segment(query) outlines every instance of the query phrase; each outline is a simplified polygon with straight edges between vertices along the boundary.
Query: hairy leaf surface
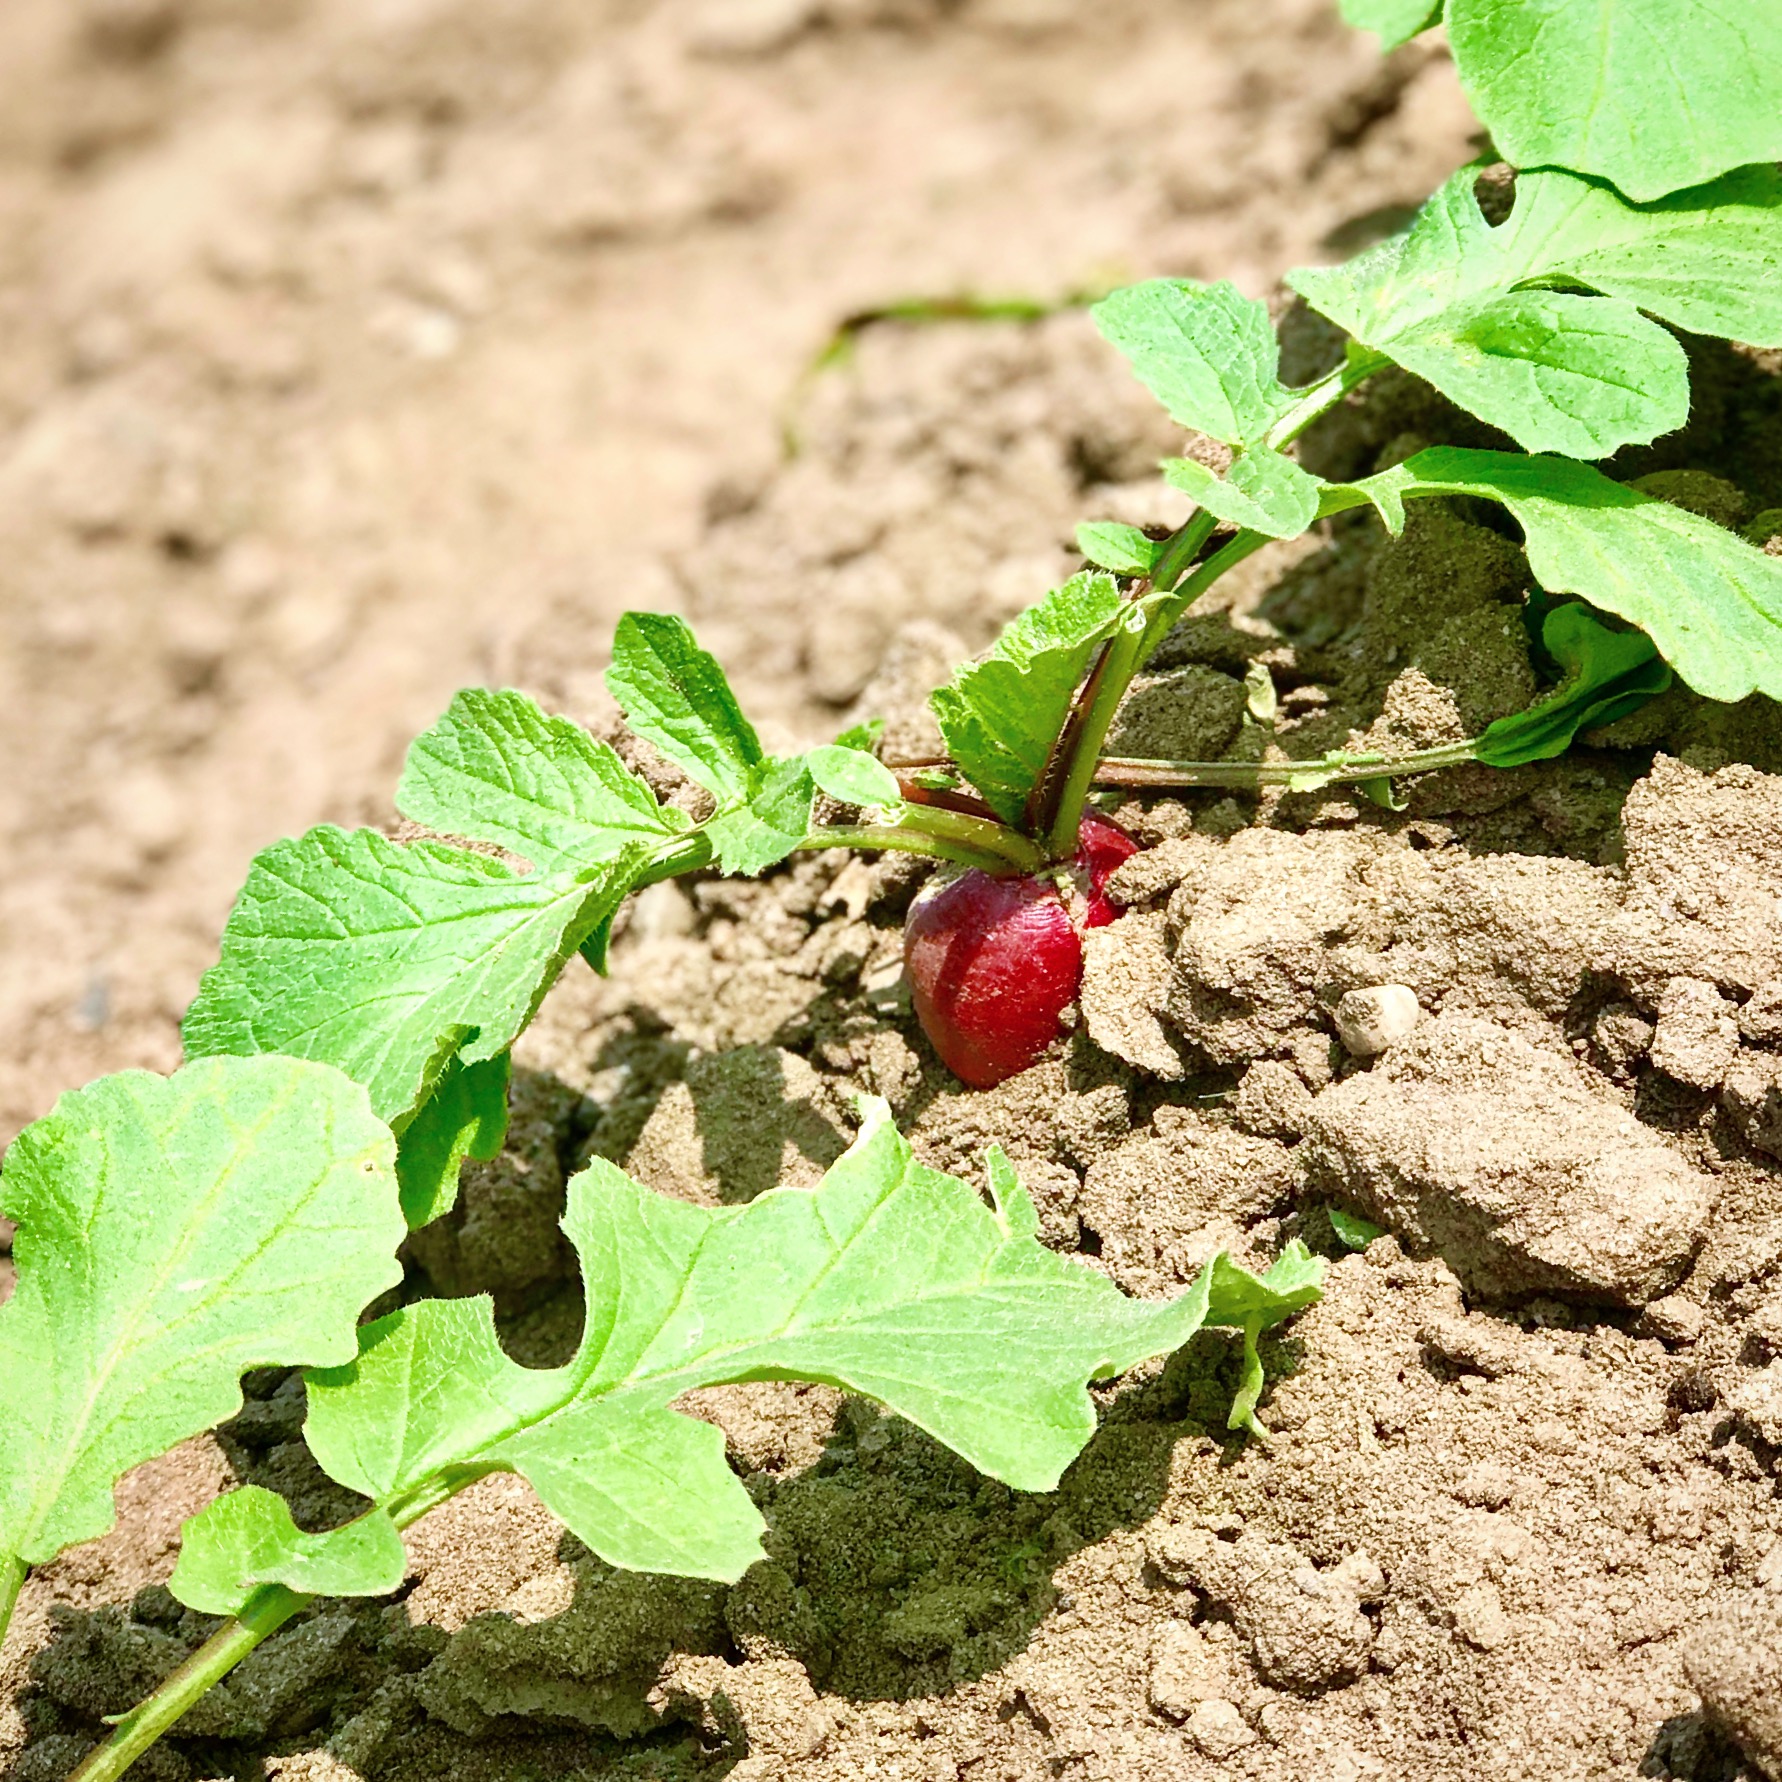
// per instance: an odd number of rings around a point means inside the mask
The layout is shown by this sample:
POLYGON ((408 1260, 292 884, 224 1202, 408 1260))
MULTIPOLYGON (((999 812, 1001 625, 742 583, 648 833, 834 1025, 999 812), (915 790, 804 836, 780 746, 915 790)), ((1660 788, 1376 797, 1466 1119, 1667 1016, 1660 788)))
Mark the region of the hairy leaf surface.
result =
POLYGON ((748 876, 757 874, 786 858, 809 831, 816 786, 806 757, 767 757, 749 769, 742 802, 713 816, 704 827, 719 865, 726 874, 748 876))
POLYGON ((1589 466, 1564 459, 1441 447, 1419 453, 1404 464, 1351 486, 1348 499, 1371 499, 1389 508, 1407 496, 1464 493, 1498 501, 1510 511, 1522 528, 1534 579, 1552 593, 1575 593, 1597 608, 1615 613, 1644 631, 1686 683, 1711 699, 1737 702, 1756 690, 1782 699, 1782 559, 1773 558, 1710 521, 1605 477, 1589 466))
POLYGON ((125 1471, 230 1416, 240 1406, 239 1375, 253 1366, 345 1363, 356 1350, 355 1323, 366 1304, 402 1278, 394 1253, 403 1236, 391 1133, 372 1113, 364 1089, 333 1069, 288 1058, 212 1058, 189 1064, 169 1079, 129 1070, 69 1093, 11 1144, 0 1180, 0 1210, 16 1221, 17 1289, 0 1314, 0 1550, 36 1565, 112 1526, 114 1483, 125 1471))
POLYGON ((748 797, 750 772, 765 756, 755 730, 742 713, 720 664, 698 645, 686 623, 675 615, 634 611, 623 615, 615 632, 612 663, 604 680, 634 732, 644 737, 723 803, 748 797))
POLYGON ((1501 154, 1517 166, 1559 165, 1605 178, 1638 201, 1702 183, 1731 168, 1782 158, 1782 0, 1447 0, 1448 33, 1462 86, 1501 154))
POLYGON ((400 1131, 431 1094, 455 1054, 470 1066, 503 1054, 526 1024, 561 966, 628 891, 644 847, 581 870, 522 875, 493 858, 426 841, 403 845, 372 831, 345 832, 326 825, 261 852, 225 929, 219 961, 206 975, 183 1027, 188 1055, 282 1053, 331 1063, 367 1086, 374 1110, 400 1131))
POLYGON ((387 1504, 436 1476, 503 1468, 520 1472, 579 1537, 613 1564, 734 1580, 760 1555, 761 1518, 725 1460, 721 1433, 670 1408, 692 1386, 749 1379, 806 1378, 866 1393, 899 1412, 981 1468, 1021 1489, 1050 1489, 1096 1424, 1085 1383, 1179 1346, 1207 1320, 1259 1330, 1317 1297, 1318 1267, 1297 1246, 1262 1280, 1221 1259, 1177 1302, 1130 1301, 1101 1275, 1038 1244, 1034 1209, 1004 1159, 992 1159, 990 1206, 963 1183, 918 1164, 881 1104, 869 1104, 862 1134, 815 1191, 773 1190, 745 1206, 715 1211, 655 1195, 599 1161, 573 1179, 563 1225, 583 1260, 589 1317, 580 1354, 566 1367, 540 1372, 519 1367, 500 1351, 487 1300, 423 1301, 364 1328, 355 1364, 310 1375, 309 1446, 336 1481, 387 1504))
POLYGON ((1309 528, 1319 514, 1320 480, 1281 453, 1259 444, 1240 453, 1223 479, 1193 459, 1167 459, 1162 466, 1165 479, 1211 513, 1238 526, 1279 538, 1296 537, 1309 528))
POLYGON ((1052 746, 1098 645, 1112 634, 1128 606, 1111 577, 1088 572, 1073 578, 1013 620, 985 658, 962 669, 929 699, 953 759, 997 814, 1012 823, 1021 819, 1024 803, 1045 770, 1052 746))
POLYGON ((1641 309, 1693 330, 1726 334, 1758 344, 1782 343, 1782 183, 1771 170, 1754 169, 1659 204, 1635 207, 1606 186, 1556 170, 1521 175, 1512 216, 1494 229, 1478 207, 1471 167, 1453 176, 1406 231, 1341 267, 1292 272, 1288 282, 1366 345, 1389 356, 1531 450, 1595 458, 1681 426, 1689 411, 1687 363, 1680 344, 1641 309), (1548 288, 1554 284, 1586 286, 1600 295, 1548 288))
POLYGON ((1183 280, 1155 280, 1119 289, 1093 307, 1091 314, 1102 335, 1126 357, 1138 377, 1178 423, 1235 446, 1258 442, 1293 405, 1294 397, 1278 380, 1278 347, 1266 306, 1224 283, 1207 286, 1183 280))
POLYGON ((411 746, 395 802, 404 815, 444 834, 493 843, 527 859, 539 871, 563 870, 610 859, 640 842, 662 841, 689 828, 689 818, 675 807, 661 805, 649 787, 625 766, 614 751, 567 718, 548 716, 531 700, 518 692, 466 689, 457 694, 442 719, 411 746))
POLYGON ((377 1509, 331 1530, 313 1534, 297 1529, 285 1500, 270 1490, 249 1484, 219 1497, 183 1525, 180 1555, 168 1585, 180 1603, 213 1616, 239 1614, 255 1588, 278 1583, 296 1592, 318 1595, 383 1595, 401 1588, 408 1564, 399 1532, 386 1512, 377 1509))

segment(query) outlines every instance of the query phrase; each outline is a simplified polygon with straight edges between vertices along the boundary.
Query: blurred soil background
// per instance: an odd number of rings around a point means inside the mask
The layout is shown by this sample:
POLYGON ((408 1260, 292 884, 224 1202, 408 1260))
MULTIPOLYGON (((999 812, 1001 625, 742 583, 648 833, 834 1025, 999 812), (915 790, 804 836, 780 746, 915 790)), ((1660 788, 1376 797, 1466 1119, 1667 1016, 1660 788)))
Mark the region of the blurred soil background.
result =
MULTIPOLYGON (((1388 61, 1314 0, 468 0, 4 0, 0 34, 0 878, 0 1140, 98 1072, 177 1061, 177 1025, 255 848, 318 821, 384 821, 403 749, 461 683, 521 681, 595 716, 607 636, 625 606, 687 606, 703 527, 748 503, 774 472, 798 376, 844 316, 910 294, 1062 295, 1160 271, 1225 278, 1263 294, 1288 265, 1355 245, 1355 218, 1393 219, 1467 155, 1472 125, 1439 44, 1413 44, 1388 61)), ((872 671, 883 636, 842 621, 751 635, 748 609, 708 581, 697 614, 740 664, 759 713, 808 728, 826 700, 840 710, 872 671)), ((986 561, 1056 558, 1056 502, 984 520, 986 561)), ((959 607, 953 575, 944 618, 970 643, 1046 584, 1026 579, 959 607)), ((839 575, 883 540, 837 537, 827 549, 839 575)))

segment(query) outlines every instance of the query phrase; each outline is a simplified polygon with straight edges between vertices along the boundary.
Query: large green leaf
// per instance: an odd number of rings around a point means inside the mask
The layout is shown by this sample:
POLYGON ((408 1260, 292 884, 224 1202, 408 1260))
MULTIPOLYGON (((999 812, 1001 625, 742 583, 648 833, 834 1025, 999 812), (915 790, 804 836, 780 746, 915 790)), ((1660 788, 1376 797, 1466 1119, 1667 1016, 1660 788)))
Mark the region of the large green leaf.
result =
POLYGON ((1782 176, 1775 167, 1745 167, 1707 184, 1646 204, 1630 204, 1609 186, 1553 170, 1520 175, 1512 214, 1491 236, 1503 276, 1521 280, 1544 278, 1574 282, 1626 301, 1691 331, 1763 346, 1782 346, 1782 176))
POLYGON ((1423 451, 1392 470, 1327 493, 1327 501, 1371 499, 1389 515, 1409 496, 1469 494, 1501 502, 1522 526, 1533 577, 1550 592, 1575 594, 1641 628, 1686 683, 1710 698, 1736 702, 1756 690, 1782 699, 1782 562, 1700 516, 1611 481, 1589 466, 1565 459, 1440 447, 1423 451))
POLYGON ((533 701, 518 692, 468 689, 459 692, 441 720, 412 744, 397 795, 397 808, 415 821, 443 833, 495 844, 527 859, 540 872, 606 861, 640 842, 658 842, 688 829, 690 820, 678 808, 662 806, 645 783, 627 769, 616 753, 570 720, 546 715, 533 701))
POLYGON ((330 1062, 365 1085, 379 1115, 401 1131, 433 1091, 455 1054, 468 1066, 499 1056, 523 1029, 564 962, 621 901, 651 849, 644 845, 596 866, 522 875, 498 860, 433 842, 399 844, 378 833, 322 827, 261 852, 225 929, 219 962, 206 975, 183 1027, 188 1055, 282 1053, 330 1062))
POLYGON ((1373 32, 1381 38, 1383 50, 1389 51, 1437 22, 1442 10, 1442 0, 1340 0, 1340 9, 1345 20, 1352 26, 1373 32))
POLYGON ((750 771, 765 758, 755 731, 742 713, 719 663, 698 645, 686 623, 676 616, 636 611, 623 615, 615 632, 613 659, 604 680, 633 730, 647 739, 724 804, 748 796, 750 771))
POLYGON ((112 1486, 125 1471, 224 1419, 240 1407, 239 1375, 254 1366, 346 1363, 356 1350, 355 1323, 366 1304, 402 1277, 394 1252, 403 1236, 391 1133, 372 1113, 364 1089, 325 1065, 272 1057, 201 1059, 167 1078, 127 1071, 69 1093, 11 1144, 0 1180, 0 1211, 16 1221, 17 1289, 0 1314, 0 1551, 34 1564, 104 1532, 114 1520, 112 1486))
POLYGON ((1447 0, 1447 30, 1462 85, 1500 153, 1520 167, 1556 165, 1603 177, 1637 200, 1651 199, 1704 182, 1731 168, 1782 158, 1782 0, 1447 0))
POLYGON ((276 1583, 296 1592, 319 1595, 382 1595, 399 1589, 406 1571, 406 1556, 399 1533, 387 1513, 377 1509, 331 1530, 311 1534, 298 1530, 284 1499, 263 1487, 245 1486, 218 1498, 183 1525, 179 1558, 169 1584, 176 1597, 187 1606, 212 1615, 239 1615, 256 1588, 276 1583))
POLYGON ((1094 653, 1131 608, 1110 576, 1088 572, 1073 578, 1013 620, 985 658, 960 670, 950 684, 935 691, 930 701, 954 761, 995 812, 1009 822, 1020 821, 1026 799, 1045 771, 1051 750, 1094 653))
POLYGON ((1293 407, 1294 397, 1278 380, 1278 347, 1266 307, 1225 283, 1206 286, 1183 280, 1156 280, 1118 289, 1092 308, 1091 314, 1101 334, 1127 358, 1135 373, 1178 423, 1235 446, 1257 442, 1293 407))
POLYGON ((589 1313, 581 1351, 566 1368, 522 1369, 501 1352, 486 1299, 419 1303, 364 1328, 356 1363, 310 1374, 309 1446, 337 1482, 395 1507, 433 1481, 501 1467, 520 1472, 587 1545, 617 1565, 734 1580, 760 1555, 761 1518, 725 1460, 719 1431, 671 1408, 692 1387, 746 1379, 807 1378, 866 1393, 900 1412, 982 1469, 1021 1489, 1050 1489, 1095 1428, 1087 1383, 1179 1346, 1208 1320, 1259 1330, 1317 1297, 1317 1268, 1296 1245, 1262 1281, 1221 1259, 1177 1302, 1130 1301, 1099 1273, 1040 1246, 1033 1206, 1000 1156, 991 1167, 992 1205, 963 1183, 918 1164, 881 1104, 869 1104, 861 1135, 815 1191, 775 1190, 737 1208, 713 1210, 654 1195, 600 1161, 572 1181, 564 1226, 582 1259, 589 1313))
POLYGON ((1734 335, 1759 344, 1782 343, 1782 182, 1758 169, 1662 204, 1636 208, 1602 185, 1555 170, 1522 175, 1512 216, 1496 229, 1487 224, 1473 192, 1474 169, 1462 169, 1428 202, 1409 230, 1340 267, 1292 272, 1288 282, 1368 347, 1386 354, 1531 450, 1597 458, 1681 426, 1689 411, 1687 363, 1681 346, 1641 308, 1693 329, 1734 335), (1600 295, 1547 288, 1556 283, 1587 286, 1600 295))

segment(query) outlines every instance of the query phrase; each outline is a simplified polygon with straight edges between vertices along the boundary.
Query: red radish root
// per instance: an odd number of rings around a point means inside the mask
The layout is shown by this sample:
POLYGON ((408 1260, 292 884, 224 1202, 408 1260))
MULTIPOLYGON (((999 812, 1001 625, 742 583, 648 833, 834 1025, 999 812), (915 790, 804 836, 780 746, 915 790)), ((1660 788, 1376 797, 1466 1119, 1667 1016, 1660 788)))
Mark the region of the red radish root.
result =
POLYGON ((1109 874, 1138 849, 1129 835, 1104 819, 1090 814, 1082 823, 1074 866, 1084 894, 1067 902, 1054 875, 998 877, 975 867, 937 884, 917 898, 905 926, 905 955, 917 1017, 943 1061, 968 1087, 990 1088, 1031 1065, 1059 1033, 1061 1015, 1076 998, 1082 974, 1082 929, 1108 924, 1121 913, 1103 890, 1109 874))

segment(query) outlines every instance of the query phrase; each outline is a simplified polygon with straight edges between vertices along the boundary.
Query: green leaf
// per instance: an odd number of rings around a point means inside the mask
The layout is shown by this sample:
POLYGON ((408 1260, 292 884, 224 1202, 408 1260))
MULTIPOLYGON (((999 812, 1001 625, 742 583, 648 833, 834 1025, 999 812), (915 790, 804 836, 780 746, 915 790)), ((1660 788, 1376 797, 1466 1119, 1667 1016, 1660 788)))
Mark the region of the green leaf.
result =
POLYGON ((1139 528, 1115 522, 1087 522, 1077 525, 1075 539, 1079 552, 1093 565, 1120 575, 1135 577, 1148 577, 1162 549, 1160 542, 1151 539, 1139 528))
POLYGON ((1358 1216, 1335 1207, 1328 1207, 1325 1212, 1337 1241, 1351 1252, 1362 1252, 1375 1240, 1385 1234, 1385 1229, 1358 1216))
POLYGON ((1437 447, 1421 452, 1402 465, 1351 486, 1351 499, 1378 499, 1387 488, 1396 496, 1471 494, 1504 504, 1521 526, 1534 578, 1549 592, 1573 594, 1640 627, 1685 682, 1710 699, 1735 702, 1757 690, 1782 699, 1782 559, 1775 559, 1702 517, 1609 480, 1590 466, 1559 458, 1437 447))
POLYGON ((750 771, 763 761, 764 753, 752 725, 745 719, 717 660, 698 646, 685 621, 671 615, 635 611, 623 615, 616 630, 612 662, 604 680, 633 730, 645 738, 724 804, 748 796, 750 771))
POLYGON ((1235 446, 1256 443, 1293 406, 1294 396, 1278 382, 1278 347, 1265 304, 1244 296, 1228 283, 1205 286, 1183 280, 1157 280, 1119 289, 1093 307, 1091 314, 1102 335, 1126 357, 1135 373, 1178 423, 1235 446))
POLYGON ((1495 720, 1479 738, 1475 758, 1492 766, 1509 767, 1562 754, 1580 730, 1608 724, 1631 713, 1670 685, 1671 673, 1644 632, 1611 630, 1585 606, 1570 603, 1554 607, 1543 620, 1542 639, 1549 653, 1567 670, 1566 681, 1549 696, 1523 712, 1495 720))
POLYGON ((895 775, 868 750, 836 744, 815 747, 804 758, 812 778, 823 791, 847 805, 884 807, 901 803, 902 793, 895 775))
POLYGON ((339 1483, 384 1502, 438 1475, 500 1467, 520 1472, 582 1541, 615 1565, 735 1580, 760 1554, 760 1515, 726 1464, 718 1431, 671 1410, 676 1397, 694 1386, 749 1379, 810 1379, 865 1393, 901 1413, 985 1471, 1023 1490, 1050 1489, 1096 1427, 1086 1383, 1182 1345, 1208 1317, 1257 1328, 1316 1297, 1317 1265, 1292 1258, 1261 1281, 1221 1259, 1177 1302, 1129 1301, 1103 1276, 1038 1244, 1034 1211, 1004 1158, 991 1159, 992 1206, 963 1183, 919 1164, 880 1103, 868 1103, 862 1133, 815 1191, 772 1190, 744 1206, 712 1210, 652 1194, 600 1160, 571 1182, 564 1227, 582 1258, 590 1316, 579 1355, 560 1370, 525 1370, 501 1353, 487 1300, 419 1303, 364 1328, 356 1364, 310 1375, 309 1445, 339 1483))
POLYGON ((205 976, 183 1027, 188 1055, 284 1053, 333 1064, 367 1086, 377 1114, 401 1131, 432 1092, 456 1052, 471 1066, 506 1052, 564 963, 622 899, 652 850, 641 846, 601 865, 522 876, 497 859, 426 841, 403 845, 373 831, 323 827, 266 849, 257 858, 224 932, 220 960, 205 976))
POLYGON ((408 1566, 399 1531, 386 1513, 378 1508, 334 1529, 314 1534, 299 1531, 282 1496, 258 1486, 244 1486, 223 1495, 183 1524, 180 1554, 168 1586, 176 1598, 188 1607, 209 1615, 239 1615, 255 1588, 275 1583, 302 1594, 337 1596, 384 1595, 400 1589, 408 1566))
POLYGON ((1517 166, 1558 165, 1605 178, 1636 199, 1653 199, 1740 166, 1782 158, 1782 0, 1505 0, 1448 0, 1448 34, 1462 86, 1500 153, 1517 166))
POLYGON ((722 872, 749 877, 785 859, 809 832, 815 787, 807 757, 767 758, 750 769, 741 803, 714 816, 704 827, 722 872))
POLYGON ((1192 458, 1165 460, 1162 467, 1165 480, 1194 499, 1197 504, 1232 524, 1279 538, 1298 537, 1318 518, 1321 482, 1282 453, 1257 444, 1237 456, 1224 480, 1192 458))
POLYGON ((609 747, 566 718, 548 716, 531 700, 518 692, 467 688, 456 695, 442 720, 412 744, 397 795, 397 808, 410 818, 442 833, 493 843, 527 859, 539 871, 559 870, 611 859, 635 844, 662 840, 687 830, 690 820, 678 808, 664 805, 609 747))
POLYGON ((410 1229, 417 1229, 446 1213, 456 1203, 461 1167, 467 1157, 487 1161, 498 1155, 506 1133, 508 1118, 509 1054, 466 1066, 457 1055, 448 1062, 434 1090, 402 1133, 396 1154, 403 1212, 410 1229))
POLYGON ((1389 51, 1437 23, 1442 13, 1442 0, 1339 0, 1341 14, 1351 26, 1373 32, 1381 38, 1381 51, 1389 51))
POLYGON ((1221 1253, 1209 1267, 1212 1279, 1208 1322, 1241 1327, 1244 1341, 1241 1381, 1228 1417, 1228 1429, 1242 1429, 1266 1442, 1268 1433, 1255 1414, 1266 1380, 1258 1346, 1259 1334, 1320 1298, 1324 1265, 1297 1239, 1291 1241, 1266 1275, 1259 1278, 1243 1270, 1221 1253))
POLYGON ((883 717, 874 717, 850 726, 835 738, 835 746, 872 752, 876 749, 885 729, 886 722, 883 717))
POLYGON ((1609 186, 1554 170, 1520 175, 1513 213, 1493 234, 1506 276, 1561 279, 1619 298, 1688 330, 1764 346, 1782 346, 1782 174, 1769 166, 1744 168, 1706 185, 1644 205, 1629 204, 1609 186))
MULTIPOLYGON (((1388 356, 1532 451, 1597 458, 1682 426, 1689 406, 1687 362, 1679 342, 1635 306, 1640 303, 1693 327, 1714 313, 1762 324, 1760 334, 1782 325, 1782 302, 1749 280, 1717 301, 1677 294, 1679 286, 1718 276, 1728 235, 1699 205, 1637 211, 1608 189, 1557 171, 1523 175, 1512 217, 1495 230, 1486 222, 1473 191, 1476 168, 1454 174, 1406 231, 1340 267, 1291 272, 1288 283, 1365 345, 1388 356), (1533 287, 1541 280, 1591 285, 1605 296, 1533 287)), ((1749 203, 1741 213, 1754 240, 1740 265, 1748 273, 1762 265, 1782 213, 1749 203)))
POLYGON ((0 1551, 35 1565, 108 1530, 114 1519, 112 1486, 125 1471, 232 1415, 240 1406, 239 1375, 254 1366, 345 1363, 355 1351, 355 1323, 366 1304, 402 1278, 394 1253, 403 1236, 390 1131, 374 1117, 363 1089, 332 1069, 287 1058, 216 1058, 189 1064, 169 1079, 129 1070, 69 1093, 11 1144, 0 1181, 0 1211, 16 1221, 17 1289, 0 1314, 0 1551))
POLYGON ((1053 745, 1096 650, 1131 609, 1110 576, 1085 572, 1050 593, 1009 624, 985 658, 960 670, 951 682, 929 698, 954 762, 1000 817, 1018 823, 1026 800, 1044 772, 1053 745))

